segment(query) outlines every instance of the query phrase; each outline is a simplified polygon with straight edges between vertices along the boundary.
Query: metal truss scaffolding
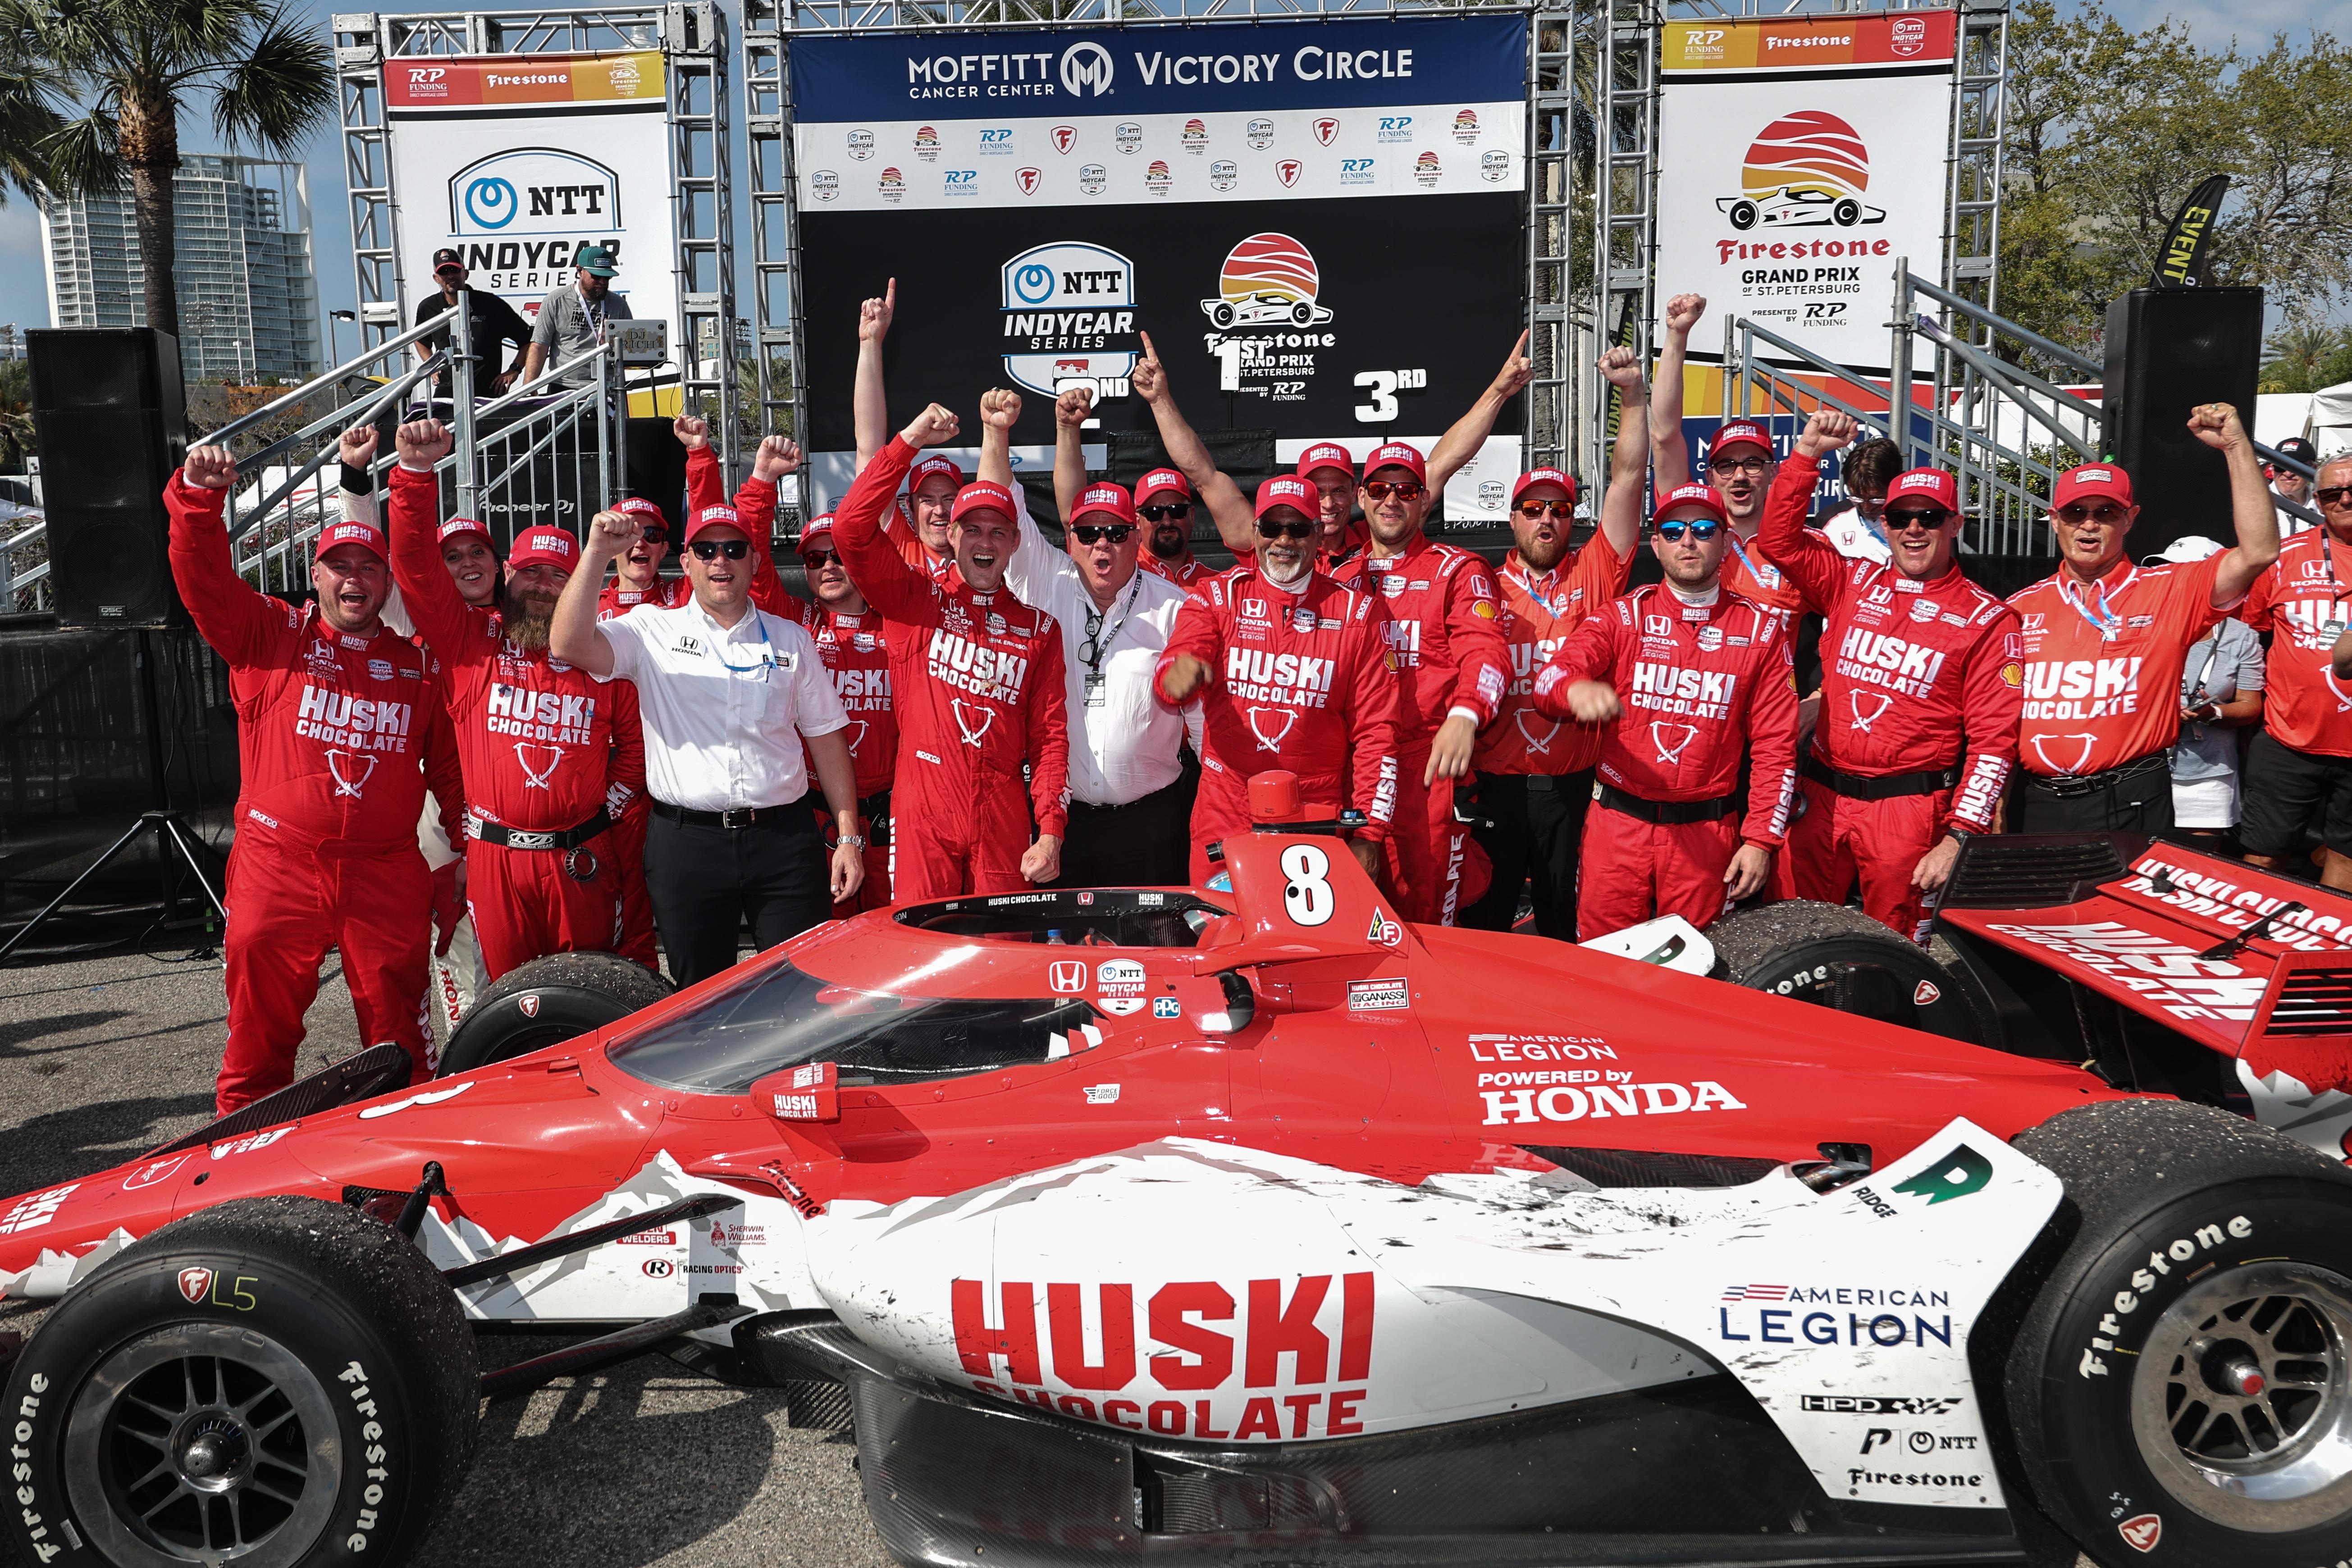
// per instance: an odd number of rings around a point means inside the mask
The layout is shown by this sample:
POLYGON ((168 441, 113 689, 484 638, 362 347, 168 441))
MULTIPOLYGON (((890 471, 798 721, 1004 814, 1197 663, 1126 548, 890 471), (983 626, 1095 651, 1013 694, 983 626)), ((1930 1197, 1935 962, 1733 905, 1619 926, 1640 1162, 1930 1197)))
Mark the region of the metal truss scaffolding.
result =
MULTIPOLYGON (((1645 365, 1651 355, 1657 180, 1658 65, 1663 11, 1654 0, 1604 0, 1594 31, 1600 112, 1594 169, 1592 289, 1597 311, 1594 341, 1633 346, 1645 365)), ((1600 384, 1594 379, 1595 405, 1604 416, 1583 426, 1585 472, 1600 483, 1607 470, 1609 437, 1600 384)), ((1578 366, 1580 374, 1593 375, 1589 366, 1578 366)))
POLYGON ((1582 159, 1591 142, 1589 86, 1593 68, 1588 15, 1556 7, 1538 11, 1532 18, 1529 37, 1529 140, 1525 160, 1528 175, 1527 297, 1531 334, 1528 353, 1535 367, 1527 413, 1527 466, 1577 468, 1577 447, 1593 318, 1575 266, 1580 200, 1592 189, 1582 159))

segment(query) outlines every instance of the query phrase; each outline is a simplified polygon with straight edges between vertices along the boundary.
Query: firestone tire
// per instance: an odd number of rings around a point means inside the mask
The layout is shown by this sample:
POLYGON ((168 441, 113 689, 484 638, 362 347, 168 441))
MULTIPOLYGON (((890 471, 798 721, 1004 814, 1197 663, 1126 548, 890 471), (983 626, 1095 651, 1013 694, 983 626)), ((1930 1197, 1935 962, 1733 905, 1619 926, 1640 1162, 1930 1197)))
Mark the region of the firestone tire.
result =
POLYGON ((423 1254, 391 1227, 318 1199, 278 1196, 231 1201, 164 1227, 104 1264, 53 1310, 16 1365, 5 1394, 16 1495, 5 1527, 23 1563, 146 1568, 233 1561, 241 1568, 399 1564, 416 1552, 462 1479, 475 1444, 478 1371, 473 1338, 456 1299, 423 1254))
POLYGON ((509 1059, 593 1032, 667 998, 675 992, 666 980, 620 954, 597 952, 556 953, 517 966, 483 991, 450 1038, 439 1062, 439 1076, 446 1077, 509 1059))
POLYGON ((2021 1265, 1970 1342, 1979 1389, 2001 1389, 1997 1437, 2015 1513, 2029 1505, 2107 1568, 2306 1568, 2352 1558, 2352 1173, 2305 1147, 2218 1109, 2169 1101, 2135 1100, 2084 1106, 2019 1135, 2014 1145, 2063 1178, 2068 1190, 2050 1229, 2021 1265))
POLYGON ((1735 913, 1713 923, 1706 931, 1727 978, 1738 984, 1977 1045, 1995 1044, 1998 1029, 1993 1005, 1971 976, 1938 963, 1934 952, 1905 940, 1857 910, 1821 902, 1788 900, 1735 913))

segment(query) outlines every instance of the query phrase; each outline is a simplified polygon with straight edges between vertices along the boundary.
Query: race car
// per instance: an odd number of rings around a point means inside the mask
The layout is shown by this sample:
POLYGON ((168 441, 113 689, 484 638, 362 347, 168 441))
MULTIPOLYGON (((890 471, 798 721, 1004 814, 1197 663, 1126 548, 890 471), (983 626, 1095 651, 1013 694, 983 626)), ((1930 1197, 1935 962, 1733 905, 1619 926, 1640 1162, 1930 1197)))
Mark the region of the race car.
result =
POLYGON ((1884 222, 1885 209, 1868 206, 1853 196, 1836 195, 1815 188, 1789 186, 1762 195, 1717 198, 1717 205, 1735 228, 1743 232, 1758 226, 1833 226, 1843 227, 1884 222))
POLYGON ((1239 325, 1286 324, 1307 327, 1330 321, 1334 312, 1310 300, 1300 300, 1283 293, 1261 292, 1239 300, 1222 296, 1202 300, 1200 304, 1215 327, 1223 330, 1239 325))
MULTIPOLYGON (((1843 941, 1850 1015, 1709 977, 1773 970, 1758 925, 1656 923, 1589 949, 1404 923, 1341 843, 1348 824, 1303 822, 1295 779, 1253 780, 1254 831, 1224 841, 1214 887, 1031 892, 917 903, 827 926, 591 1032, 414 1086, 394 1047, 367 1052, 132 1163, 0 1204, 0 1291, 56 1302, 7 1374, 16 1542, 33 1563, 400 1563, 415 1550, 464 1473, 478 1404, 656 1347, 719 1379, 782 1387, 793 1416, 847 1425, 876 1527, 907 1563, 2051 1563, 2315 1565, 2352 1555, 2352 1181, 2340 1162, 2221 1107, 2126 1093, 2092 1071, 1866 1016, 1895 971, 1814 905, 1796 943, 1843 941), (570 1348, 483 1376, 470 1326, 488 1321, 578 1332, 570 1348)), ((457 1046, 474 1059, 532 1043, 498 1017, 552 1018, 604 989, 600 955, 569 954, 501 981, 457 1046)))

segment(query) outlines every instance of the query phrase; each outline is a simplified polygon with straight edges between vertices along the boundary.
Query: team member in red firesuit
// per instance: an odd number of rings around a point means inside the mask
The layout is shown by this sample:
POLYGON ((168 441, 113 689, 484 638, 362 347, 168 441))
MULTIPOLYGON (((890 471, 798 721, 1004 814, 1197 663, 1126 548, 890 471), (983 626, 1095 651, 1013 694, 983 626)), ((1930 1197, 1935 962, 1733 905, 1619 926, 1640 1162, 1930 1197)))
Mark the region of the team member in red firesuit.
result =
POLYGON ((556 951, 615 951, 621 939, 619 879, 612 830, 614 792, 633 802, 644 790, 644 767, 635 687, 551 659, 546 644, 555 605, 579 559, 578 543, 566 530, 532 526, 520 531, 505 564, 505 610, 487 613, 468 607, 433 553, 439 485, 433 468, 454 446, 453 435, 439 421, 404 423, 395 434, 400 463, 392 472, 390 505, 395 576, 420 631, 441 659, 467 785, 467 900, 489 978, 556 951))
POLYGON ((226 447, 197 447, 167 487, 171 563, 179 594, 202 637, 227 662, 238 730, 241 784, 226 896, 228 1038, 215 1090, 221 1115, 288 1085, 329 946, 340 950, 362 1042, 401 1044, 420 1077, 427 1073, 426 989, 433 890, 415 830, 428 784, 444 808, 444 831, 456 837, 464 793, 438 667, 425 651, 383 625, 380 613, 389 584, 383 533, 362 522, 339 521, 321 530, 312 574, 318 603, 307 610, 259 594, 236 574, 221 510, 237 468, 226 447))
MULTIPOLYGON (((1720 492, 1729 532, 1725 584, 1738 594, 1774 609, 1793 613, 1801 607, 1801 595, 1778 566, 1759 552, 1754 542, 1774 468, 1772 438, 1764 425, 1749 418, 1725 420, 1710 441, 1706 480, 1720 492)), ((1664 494, 1692 479, 1687 442, 1683 428, 1685 357, 1690 332, 1704 314, 1707 303, 1702 296, 1685 293, 1669 300, 1665 308, 1665 331, 1649 416, 1655 493, 1664 494)))
MULTIPOLYGON (((2318 467, 2309 496, 2298 498, 2317 508, 2324 526, 2305 529, 2286 541, 2274 565, 2259 577, 2241 616, 2254 631, 2273 633, 2268 658, 2263 731, 2253 738, 2245 761, 2247 792, 2239 831, 2250 862, 2273 869, 2287 870, 2290 852, 2300 852, 2304 832, 2317 816, 2322 840, 2320 881, 2328 888, 2352 890, 2352 694, 2332 671, 2332 649, 2352 617, 2352 458, 2339 456, 2318 467)), ((2282 469, 2275 477, 2282 491, 2300 475, 2282 469)))
POLYGON ((1378 875, 1396 813, 1398 773, 1395 726, 1401 683, 1384 631, 1385 609, 1375 596, 1341 586, 1314 566, 1315 492, 1296 476, 1276 476, 1261 485, 1257 500, 1258 548, 1253 559, 1199 585, 1185 601, 1158 666, 1158 693, 1172 706, 1200 699, 1203 706, 1203 769, 1192 818, 1192 881, 1205 886, 1213 874, 1207 847, 1250 830, 1247 783, 1257 773, 1280 769, 1297 773, 1307 817, 1325 818, 1352 807, 1367 818, 1349 846, 1368 874, 1378 875))
POLYGON ((1853 439, 1855 421, 1827 407, 1814 414, 1769 491, 1758 537, 1760 548, 1801 592, 1807 608, 1824 616, 1822 704, 1784 855, 1793 897, 1842 905, 1859 879, 1864 911, 1905 937, 1925 942, 1929 914, 1968 835, 1990 831, 2014 760, 2022 679, 2017 617, 2004 603, 1967 580, 1956 560, 1963 523, 1954 476, 1927 468, 1900 473, 1887 485, 1882 520, 1892 554, 1889 565, 1849 558, 1805 525, 1822 460, 1853 439))
POLYGON ((1189 590, 1213 572, 1192 553, 1190 522, 1196 503, 1184 475, 1171 468, 1151 469, 1139 479, 1133 494, 1138 516, 1146 531, 1143 551, 1139 558, 1140 566, 1189 590))
POLYGON ((1620 346, 1604 354, 1599 368, 1626 398, 1598 530, 1581 549, 1570 550, 1578 488, 1573 478, 1556 468, 1538 468, 1521 475, 1513 489, 1511 524, 1517 544, 1497 574, 1503 614, 1501 626, 1514 673, 1496 718, 1480 731, 1475 756, 1478 825, 1474 830, 1493 868, 1489 891, 1460 917, 1465 927, 1504 931, 1513 926, 1522 887, 1530 887, 1535 928, 1543 937, 1576 941, 1576 868, 1601 738, 1598 728, 1560 722, 1534 711, 1528 698, 1537 673, 1585 617, 1625 592, 1639 531, 1649 442, 1639 416, 1647 396, 1635 351, 1620 346))
POLYGON ((686 448, 688 519, 700 520, 712 507, 732 507, 734 523, 749 536, 753 556, 749 596, 756 608, 808 625, 810 605, 786 592, 773 561, 772 541, 781 480, 800 470, 803 458, 798 444, 774 434, 763 437, 753 454, 752 470, 730 501, 724 493, 724 474, 709 437, 707 422, 696 416, 680 416, 674 423, 674 432, 686 448))
MULTIPOLYGON (((892 900, 892 790, 898 752, 898 733, 891 687, 891 637, 906 636, 872 609, 849 578, 834 539, 834 516, 828 513, 812 520, 802 531, 797 545, 815 608, 808 626, 849 723, 846 731, 855 765, 859 831, 865 837, 866 881, 850 898, 835 904, 835 918, 888 906, 892 900)), ((820 825, 830 845, 832 824, 820 825)))
POLYGON ((601 589, 598 601, 599 619, 627 613, 642 603, 664 608, 674 607, 691 596, 690 585, 683 575, 667 580, 658 574, 661 563, 667 554, 670 528, 667 516, 655 501, 632 496, 618 502, 613 510, 627 517, 640 531, 638 539, 615 562, 615 581, 601 589))
POLYGON ((2050 513, 2063 560, 2058 573, 2010 596, 2022 622, 2023 699, 2018 752, 2021 782, 2010 826, 2022 833, 2129 831, 2153 834, 2174 825, 2169 756, 2181 720, 2180 687, 2188 652, 2220 618, 2238 605, 2279 552, 2276 516, 2251 441, 2231 405, 2210 404, 2193 408, 2187 426, 2199 441, 2221 452, 2230 474, 2237 546, 2198 563, 2144 568, 2132 564, 2126 539, 2138 513, 2127 473, 2111 463, 2083 464, 2058 477, 2050 513))
POLYGON ((1498 624, 1501 613, 1491 572, 1475 553, 1430 540, 1422 527, 1434 499, 1420 451, 1402 442, 1378 447, 1365 460, 1364 500, 1370 541, 1363 552, 1332 571, 1338 583, 1380 595, 1390 615, 1387 632, 1403 674, 1398 716, 1399 790, 1396 828, 1390 837, 1390 885, 1406 920, 1453 925, 1458 910, 1459 880, 1470 828, 1454 812, 1454 781, 1469 773, 1478 730, 1496 716, 1509 679, 1509 655, 1498 624))
POLYGON ((1003 486, 982 481, 964 487, 953 508, 956 576, 944 584, 906 562, 883 533, 881 518, 920 448, 953 438, 960 426, 955 415, 935 403, 873 458, 835 510, 834 538, 859 593, 891 623, 892 690, 901 735, 894 787, 894 892, 898 902, 1011 890, 1055 879, 1066 822, 1067 734, 1061 630, 1049 615, 1021 603, 1003 583, 1006 559, 1020 543, 1012 498, 1003 486), (1021 774, 1024 763, 1032 774, 1025 796, 1021 774), (1037 838, 1029 838, 1033 800, 1037 838))
POLYGON ((1655 514, 1654 548, 1665 579, 1617 599, 1580 625, 1536 679, 1532 704, 1547 717, 1603 725, 1598 805, 1587 817, 1580 868, 1578 931, 1587 942, 1658 915, 1675 914, 1703 928, 1730 906, 1764 888, 1772 852, 1783 843, 1793 782, 1797 705, 1786 617, 1727 589, 1722 582, 1729 532, 1721 497, 1708 486, 1689 484, 1662 497, 1655 514), (1742 762, 1748 765, 1748 797, 1738 794, 1742 762))
MULTIPOLYGON (((923 572, 935 582, 950 584, 956 568, 952 510, 965 482, 960 465, 946 456, 935 454, 919 459, 906 476, 906 489, 883 517, 881 528, 905 563, 923 572)), ((885 295, 861 302, 858 357, 853 386, 853 417, 856 473, 861 475, 889 439, 883 347, 895 315, 896 278, 888 279, 885 295)))

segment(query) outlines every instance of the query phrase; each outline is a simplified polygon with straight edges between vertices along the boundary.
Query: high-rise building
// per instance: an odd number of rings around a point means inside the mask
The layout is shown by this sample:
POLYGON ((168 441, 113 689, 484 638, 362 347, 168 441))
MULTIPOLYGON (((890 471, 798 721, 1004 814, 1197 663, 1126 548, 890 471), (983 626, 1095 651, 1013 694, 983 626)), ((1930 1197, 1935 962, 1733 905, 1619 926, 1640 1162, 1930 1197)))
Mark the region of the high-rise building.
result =
MULTIPOLYGON (((296 384, 322 371, 319 300, 305 170, 299 163, 191 153, 173 178, 181 370, 188 381, 220 379, 248 385, 268 375, 296 384)), ((135 211, 127 177, 119 194, 94 198, 46 197, 41 204, 51 321, 58 327, 114 327, 145 325, 144 277, 140 258, 135 211)))

